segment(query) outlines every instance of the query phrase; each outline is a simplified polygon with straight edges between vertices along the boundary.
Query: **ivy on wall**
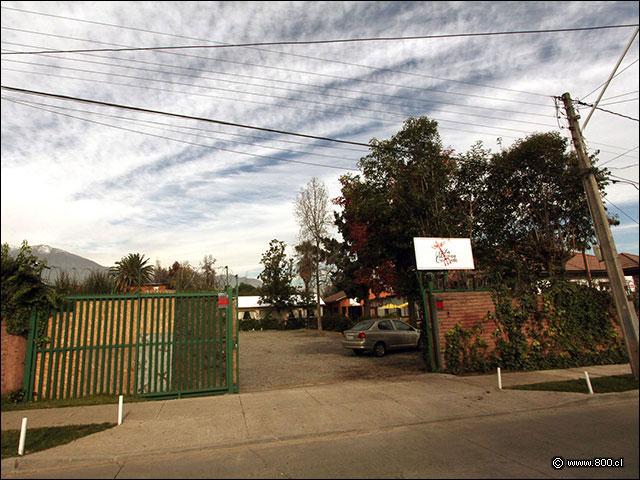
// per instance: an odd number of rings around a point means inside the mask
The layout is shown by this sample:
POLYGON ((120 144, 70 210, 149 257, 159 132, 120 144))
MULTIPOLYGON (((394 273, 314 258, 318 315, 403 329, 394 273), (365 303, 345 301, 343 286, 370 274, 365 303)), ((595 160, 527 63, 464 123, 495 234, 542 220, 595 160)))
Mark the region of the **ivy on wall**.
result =
POLYGON ((9 255, 7 243, 3 244, 1 248, 1 309, 2 317, 6 322, 7 334, 27 336, 30 316, 33 307, 44 309, 58 304, 59 298, 50 286, 46 285, 41 278, 41 273, 47 262, 41 262, 32 254, 27 242, 23 241, 21 248, 15 258, 9 255))
POLYGON ((504 370, 531 370, 574 367, 588 365, 622 363, 628 362, 628 356, 622 339, 616 326, 617 321, 610 293, 563 280, 553 280, 542 286, 540 293, 517 293, 503 286, 494 289, 492 293, 496 313, 490 313, 472 329, 464 329, 458 324, 445 335, 445 347, 443 351, 446 363, 446 371, 454 374, 491 371, 498 367, 504 370), (491 351, 486 342, 481 336, 487 324, 492 324, 494 329, 491 335, 496 347, 491 351))

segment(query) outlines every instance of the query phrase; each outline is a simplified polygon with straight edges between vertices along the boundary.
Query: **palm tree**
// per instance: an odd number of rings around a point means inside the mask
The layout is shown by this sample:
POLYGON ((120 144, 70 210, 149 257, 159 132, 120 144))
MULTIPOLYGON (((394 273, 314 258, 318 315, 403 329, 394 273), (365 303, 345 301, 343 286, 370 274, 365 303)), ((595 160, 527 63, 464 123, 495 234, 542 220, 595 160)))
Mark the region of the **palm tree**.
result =
POLYGON ((142 284, 150 282, 153 276, 153 266, 146 264, 150 259, 144 259, 144 255, 137 254, 130 254, 117 262, 115 267, 111 267, 109 273, 114 280, 115 284, 115 290, 119 292, 125 293, 129 291, 131 287, 137 285, 139 291, 142 284))

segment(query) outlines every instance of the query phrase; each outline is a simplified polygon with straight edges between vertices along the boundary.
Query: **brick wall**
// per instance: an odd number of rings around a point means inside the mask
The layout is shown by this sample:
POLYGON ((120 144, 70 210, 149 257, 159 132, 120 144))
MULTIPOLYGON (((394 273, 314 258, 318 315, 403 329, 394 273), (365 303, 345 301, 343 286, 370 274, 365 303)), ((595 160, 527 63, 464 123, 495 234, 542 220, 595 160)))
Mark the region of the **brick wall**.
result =
POLYGON ((10 335, 6 331, 6 326, 3 320, 1 326, 1 394, 6 394, 21 387, 23 380, 25 355, 26 357, 27 342, 25 338, 21 336, 10 335))
MULTIPOLYGON (((473 329, 476 323, 483 320, 489 312, 496 312, 490 291, 481 291, 475 292, 471 292, 455 292, 435 293, 434 295, 437 300, 442 300, 442 308, 437 311, 438 315, 440 346, 442 350, 445 346, 445 334, 455 326, 458 321, 463 329, 473 329)), ((482 336, 487 342, 491 351, 494 346, 494 341, 491 337, 494 327, 493 323, 489 324, 487 322, 482 336)))

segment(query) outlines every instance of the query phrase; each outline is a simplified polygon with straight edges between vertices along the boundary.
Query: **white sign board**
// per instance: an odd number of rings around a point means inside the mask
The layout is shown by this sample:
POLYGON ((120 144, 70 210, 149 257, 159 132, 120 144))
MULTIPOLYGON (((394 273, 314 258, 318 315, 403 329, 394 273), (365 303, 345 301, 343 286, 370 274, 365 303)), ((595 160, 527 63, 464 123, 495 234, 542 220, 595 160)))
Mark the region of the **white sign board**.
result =
POLYGON ((475 269, 470 239, 466 238, 436 238, 414 237, 414 244, 416 259, 417 270, 471 270, 475 269))

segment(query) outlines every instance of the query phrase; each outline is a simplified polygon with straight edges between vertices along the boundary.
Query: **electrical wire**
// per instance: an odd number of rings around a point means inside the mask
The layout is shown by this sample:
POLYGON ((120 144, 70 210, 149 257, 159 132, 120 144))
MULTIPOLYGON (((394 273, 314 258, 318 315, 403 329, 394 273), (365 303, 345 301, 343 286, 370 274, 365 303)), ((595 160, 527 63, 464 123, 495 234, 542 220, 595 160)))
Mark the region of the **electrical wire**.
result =
MULTIPOLYGON (((199 75, 191 75, 137 67, 80 59, 67 58, 64 60, 86 63, 157 73, 213 80, 248 86, 254 86, 305 94, 320 95, 344 99, 354 100, 355 98, 323 92, 313 92, 269 85, 260 84, 210 78, 199 75)), ((429 104, 440 104, 494 111, 507 112, 513 114, 548 118, 551 115, 531 112, 526 112, 488 107, 452 103, 433 100, 425 100, 397 95, 381 94, 375 92, 329 87, 333 90, 379 97, 394 98, 429 104)), ((193 71, 251 79, 271 81, 269 78, 229 73, 219 71, 189 67, 183 67, 153 62, 120 58, 118 60, 151 65, 193 71)), ((304 83, 284 80, 277 80, 281 83, 316 88, 326 90, 327 87, 304 83)), ((388 105, 400 106, 399 104, 368 99, 360 97, 357 100, 388 105)), ((82 55, 115 60, 105 55, 83 54, 82 55)), ((36 63, 15 61, 4 59, 8 61, 37 65, 47 65, 36 63)), ((10 42, 2 42, 2 43, 16 45, 10 42)), ((41 57, 55 58, 45 55, 41 57)))
MULTIPOLYGON (((346 108, 368 112, 398 115, 404 118, 408 115, 402 112, 396 112, 386 111, 348 105, 342 105, 310 100, 305 100, 253 92, 201 85, 190 83, 179 82, 121 74, 91 70, 28 62, 9 60, 7 61, 23 64, 39 66, 85 73, 97 73, 103 75, 139 80, 146 82, 150 82, 165 83, 171 85, 176 85, 187 86, 219 91, 283 100, 287 102, 296 101, 313 104, 341 108, 346 108)), ((477 114, 451 111, 431 108, 430 111, 459 115, 471 116, 493 120, 497 120, 511 122, 554 128, 552 125, 516 119, 510 119, 477 114)), ((42 75, 58 75, 38 72, 30 72, 16 69, 4 68, 8 71, 13 71, 30 74, 31 73, 42 75)), ((407 105, 391 104, 390 105, 407 108, 407 105)), ((284 105, 288 108, 299 108, 292 105, 284 105)), ((360 101, 360 99, 348 97, 349 100, 360 101)), ((204 80, 216 80, 211 78, 201 77, 204 80)), ((172 74, 171 72, 155 72, 159 73, 172 74)), ((245 101, 237 99, 234 101, 245 101)), ((65 78, 75 78, 73 77, 62 77, 65 78)))
MULTIPOLYGON (((432 89, 420 87, 410 87, 405 85, 393 84, 368 80, 357 80, 356 81, 377 85, 390 86, 448 94, 484 99, 530 105, 541 107, 549 107, 547 105, 519 100, 504 99, 493 97, 442 90, 432 89)), ((310 75, 341 80, 354 81, 352 78, 335 75, 278 67, 221 59, 216 59, 216 62, 227 63, 262 68, 299 74, 310 75)), ((84 39, 80 39, 72 37, 18 29, 7 27, 2 27, 3 29, 20 31, 40 35, 86 42, 109 45, 118 45, 113 43, 84 39)), ((210 57, 165 51, 157 51, 163 54, 212 61, 210 57)))
POLYGON ((197 143, 173 138, 162 135, 157 135, 150 133, 96 121, 59 112, 53 110, 49 110, 10 99, 6 97, 2 97, 6 100, 15 103, 21 104, 25 106, 67 117, 76 119, 91 123, 131 132, 180 143, 196 146, 242 155, 268 160, 274 160, 278 162, 283 162, 300 164, 310 166, 329 168, 342 170, 359 171, 357 168, 346 167, 295 160, 250 153, 197 143))
POLYGON ((640 146, 637 146, 633 148, 628 150, 622 154, 619 155, 607 161, 600 164, 599 167, 601 167, 606 164, 611 162, 639 148, 640 146))
MULTIPOLYGON (((251 143, 225 139, 208 135, 202 135, 195 133, 181 131, 177 131, 173 129, 164 128, 148 125, 150 124, 176 128, 182 128, 190 130, 198 130, 210 133, 210 131, 205 129, 198 129, 190 127, 186 127, 157 122, 101 113, 91 111, 35 102, 20 100, 5 96, 4 98, 8 100, 12 100, 16 103, 45 107, 103 117, 115 119, 144 126, 146 127, 169 132, 194 136, 196 137, 217 140, 230 143, 270 149, 288 153, 317 156, 336 159, 340 160, 357 162, 360 159, 352 159, 342 156, 330 155, 319 153, 304 151, 286 149, 251 143)), ((229 133, 219 132, 228 135, 235 135, 229 133)), ((360 153, 366 153, 361 150, 360 153)))
POLYGON ((242 124, 213 119, 198 117, 143 108, 105 102, 43 92, 34 91, 1 85, 0 88, 5 90, 32 95, 43 96, 53 98, 103 106, 153 114, 193 120, 255 130, 314 139, 344 144, 363 146, 368 148, 371 145, 365 143, 349 141, 299 133, 242 124))
MULTIPOLYGON (((630 64, 624 68, 614 76, 613 75, 612 79, 615 78, 620 75, 624 72, 629 68, 640 61, 640 58, 635 60, 630 64)), ((606 85, 607 81, 605 81, 586 95, 585 94, 582 98, 581 96, 583 102, 587 97, 588 97, 605 85, 606 85)))
POLYGON ((620 208, 618 207, 609 200, 605 198, 605 202, 610 205, 614 207, 618 210, 624 215, 637 225, 640 225, 637 221, 627 214, 620 208))
POLYGON ((640 185, 640 183, 637 181, 636 181, 622 177, 610 174, 609 176, 613 178, 615 178, 626 183, 628 183, 634 185, 640 185))
MULTIPOLYGON (((79 22, 112 27, 129 30, 160 35, 197 41, 209 42, 209 40, 157 31, 108 23, 70 17, 46 13, 8 7, 2 7, 2 9, 17 11, 19 12, 45 16, 79 22)), ((277 53, 281 55, 299 56, 299 55, 283 52, 261 49, 251 47, 254 49, 260 51, 264 51, 272 53, 277 53)), ((516 91, 499 87, 492 87, 485 85, 479 85, 491 88, 499 88, 503 90, 516 91)), ((304 58, 311 58, 326 61, 330 61, 332 60, 322 59, 314 57, 304 56, 304 58)), ((529 93, 535 95, 541 95, 536 93, 517 91, 521 93, 529 93)), ((637 24, 629 25, 630 26, 637 26, 637 24)), ((608 28, 613 28, 613 26, 609 26, 608 28)), ((620 26, 616 26, 616 28, 620 28, 620 26)), ((469 82, 461 82, 465 84, 469 82)), ((472 84, 476 86, 480 84, 472 84)))
POLYGON ((260 42, 213 45, 186 45, 172 46, 138 47, 99 49, 53 50, 39 51, 2 53, 2 55, 35 55, 45 53, 51 54, 70 53, 105 52, 140 51, 189 49, 210 49, 286 45, 306 45, 384 41, 417 40, 448 38, 509 35, 552 33, 601 30, 603 29, 624 28, 638 26, 638 24, 627 24, 623 25, 613 25, 589 27, 581 27, 561 29, 529 30, 494 32, 464 33, 397 37, 378 37, 324 40, 294 41, 260 42))

